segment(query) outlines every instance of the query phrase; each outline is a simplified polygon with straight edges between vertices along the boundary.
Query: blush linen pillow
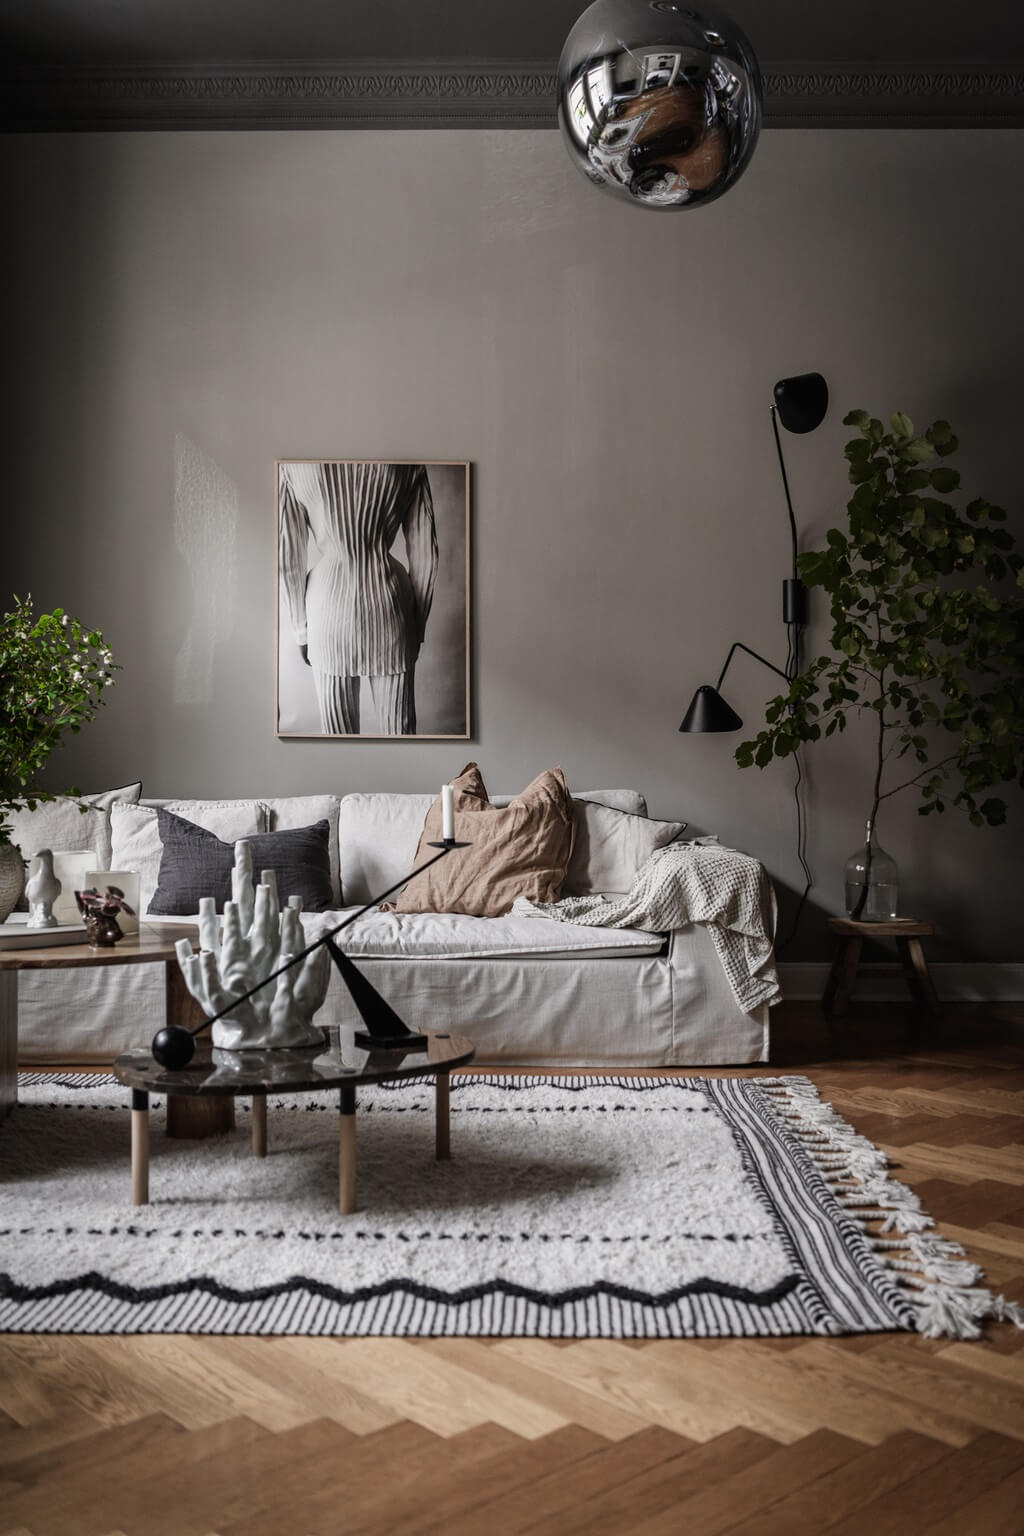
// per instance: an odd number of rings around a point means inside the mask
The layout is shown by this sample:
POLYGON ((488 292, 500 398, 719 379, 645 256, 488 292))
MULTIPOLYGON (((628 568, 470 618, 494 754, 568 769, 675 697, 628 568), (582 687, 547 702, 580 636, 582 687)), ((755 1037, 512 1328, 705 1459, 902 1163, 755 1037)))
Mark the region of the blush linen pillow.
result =
MULTIPOLYGON (((471 762, 452 782, 455 793, 455 837, 470 845, 456 850, 408 882, 395 902, 384 909, 402 913, 431 911, 496 918, 510 911, 515 899, 522 896, 537 902, 556 901, 561 891, 572 850, 575 824, 571 796, 561 767, 544 772, 501 810, 491 804, 478 766, 471 762)), ((442 827, 441 797, 437 798, 428 811, 416 858, 418 864, 434 854, 428 844, 440 840, 442 827)))

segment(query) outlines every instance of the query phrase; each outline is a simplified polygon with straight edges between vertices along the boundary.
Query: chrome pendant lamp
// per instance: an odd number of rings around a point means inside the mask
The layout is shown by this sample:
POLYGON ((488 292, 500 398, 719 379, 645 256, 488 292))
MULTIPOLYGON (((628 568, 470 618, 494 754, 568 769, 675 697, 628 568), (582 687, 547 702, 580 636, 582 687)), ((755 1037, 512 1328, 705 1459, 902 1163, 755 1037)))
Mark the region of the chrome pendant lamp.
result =
POLYGON ((595 185, 634 205, 655 209, 692 209, 722 195, 741 176, 753 153, 761 126, 762 88, 757 60, 744 33, 718 5, 688 6, 675 0, 596 0, 575 23, 564 45, 558 69, 558 116, 563 139, 575 166, 595 185))

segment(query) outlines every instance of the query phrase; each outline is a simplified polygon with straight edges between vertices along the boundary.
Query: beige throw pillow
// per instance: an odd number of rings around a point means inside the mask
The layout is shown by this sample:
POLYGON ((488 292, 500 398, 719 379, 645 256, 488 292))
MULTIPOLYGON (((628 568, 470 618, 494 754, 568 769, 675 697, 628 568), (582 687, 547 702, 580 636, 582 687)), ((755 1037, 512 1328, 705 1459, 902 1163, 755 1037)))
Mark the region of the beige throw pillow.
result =
MULTIPOLYGON (((491 804, 478 766, 471 762, 452 783, 455 791, 455 836, 470 845, 453 851, 425 872, 410 880, 394 903, 386 908, 400 913, 430 911, 494 917, 507 913, 518 896, 539 902, 555 901, 560 894, 572 851, 574 828, 572 799, 561 767, 544 772, 501 810, 491 804)), ((416 858, 417 865, 437 852, 428 845, 440 839, 443 822, 440 795, 428 811, 416 858)))

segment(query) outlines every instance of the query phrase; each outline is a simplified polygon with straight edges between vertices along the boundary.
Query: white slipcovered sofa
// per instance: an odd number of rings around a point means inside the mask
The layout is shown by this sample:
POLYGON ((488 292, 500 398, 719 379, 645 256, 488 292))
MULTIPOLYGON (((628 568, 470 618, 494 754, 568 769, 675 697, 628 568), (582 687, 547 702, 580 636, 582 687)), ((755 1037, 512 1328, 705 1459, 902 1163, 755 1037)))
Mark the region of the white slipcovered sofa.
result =
MULTIPOLYGON (((448 914, 371 912, 344 932, 344 947, 410 1026, 459 1032, 473 1040, 480 1063, 613 1068, 732 1064, 762 1061, 768 1058, 768 1007, 745 1014, 736 1002, 706 928, 693 924, 666 935, 556 923, 512 915, 491 919, 448 914)), ((153 836, 156 806, 163 805, 227 838, 330 820, 332 881, 340 908, 356 909, 411 870, 431 794, 352 794, 270 798, 250 802, 150 801, 111 810, 113 869, 138 868, 144 840, 153 836)), ((22 973, 19 979, 20 1053, 22 1064, 106 1062, 123 1050, 146 1045, 164 1018, 164 967, 149 965, 22 973)), ((348 992, 335 974, 318 1022, 346 1026, 357 1022, 348 992)), ((581 797, 636 816, 647 815, 642 795, 622 790, 589 792, 581 797)), ((142 920, 153 926, 161 919, 147 910, 155 879, 152 868, 143 873, 142 920)), ((303 915, 311 937, 342 919, 333 913, 303 915)))

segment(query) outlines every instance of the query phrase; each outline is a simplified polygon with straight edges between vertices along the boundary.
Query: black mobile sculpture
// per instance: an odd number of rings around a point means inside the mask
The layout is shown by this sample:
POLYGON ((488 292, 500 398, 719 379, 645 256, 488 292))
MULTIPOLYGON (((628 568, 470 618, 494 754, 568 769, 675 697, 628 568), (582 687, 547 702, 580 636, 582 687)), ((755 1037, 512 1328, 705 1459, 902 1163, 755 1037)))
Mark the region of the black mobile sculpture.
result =
POLYGON ((319 948, 326 947, 348 990, 366 1028, 355 1033, 355 1043, 365 1049, 402 1050, 422 1049, 427 1043, 427 1036, 409 1028, 335 941, 338 934, 417 875, 424 872, 455 849, 470 845, 452 838, 429 843, 440 852, 361 907, 330 931, 290 958, 253 987, 232 1000, 230 1004, 190 1029, 180 1025, 166 1025, 153 1038, 151 1048, 156 1063, 168 1070, 184 1069, 194 1055, 196 1037, 285 972, 300 963, 319 948))

